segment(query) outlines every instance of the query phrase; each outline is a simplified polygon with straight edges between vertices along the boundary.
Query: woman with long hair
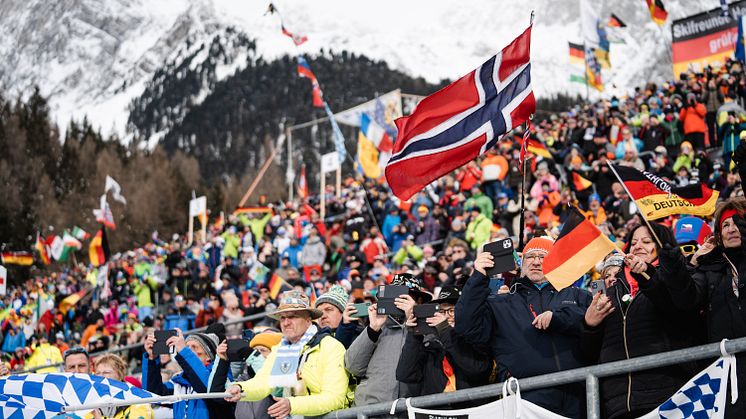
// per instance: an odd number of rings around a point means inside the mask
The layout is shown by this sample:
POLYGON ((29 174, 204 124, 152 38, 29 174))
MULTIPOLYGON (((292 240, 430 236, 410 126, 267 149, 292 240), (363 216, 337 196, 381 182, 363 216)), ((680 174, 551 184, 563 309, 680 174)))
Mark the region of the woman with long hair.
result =
MULTIPOLYGON (((583 324, 583 349, 591 362, 603 363, 670 351, 695 345, 695 339, 691 331, 691 320, 697 316, 695 312, 674 308, 662 279, 686 273, 686 265, 671 230, 659 224, 653 223, 649 226, 642 224, 631 229, 625 248, 627 252, 623 260, 616 263, 615 278, 606 278, 606 293, 597 293, 586 312, 583 324)), ((605 418, 635 418, 651 411, 668 399, 698 371, 695 364, 681 364, 619 375, 600 380, 601 398, 605 418)), ((610 263, 607 271, 611 271, 614 264, 610 263)))

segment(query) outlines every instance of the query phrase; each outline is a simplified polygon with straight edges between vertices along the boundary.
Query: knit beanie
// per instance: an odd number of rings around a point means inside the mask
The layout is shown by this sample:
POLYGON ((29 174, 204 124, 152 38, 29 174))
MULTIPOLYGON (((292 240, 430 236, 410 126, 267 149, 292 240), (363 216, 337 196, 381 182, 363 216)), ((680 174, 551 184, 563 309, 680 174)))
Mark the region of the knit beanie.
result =
POLYGON ((201 346, 203 350, 208 356, 211 362, 215 361, 216 352, 219 341, 217 335, 210 333, 195 333, 190 335, 186 338, 186 342, 193 341, 197 342, 201 346))
POLYGON ((553 241, 548 238, 544 237, 534 237, 527 243, 523 250, 523 254, 525 255, 531 252, 540 251, 546 253, 550 251, 553 246, 553 241))
POLYGON ((328 292, 320 296, 317 300, 315 306, 317 308, 323 303, 327 303, 331 304, 340 310, 340 312, 344 312, 346 306, 349 299, 349 295, 344 289, 344 288, 338 285, 335 285, 330 288, 328 292))
POLYGON ((280 343, 283 334, 269 331, 265 331, 255 335, 250 342, 250 347, 254 348, 257 346, 263 346, 271 349, 273 347, 280 343))

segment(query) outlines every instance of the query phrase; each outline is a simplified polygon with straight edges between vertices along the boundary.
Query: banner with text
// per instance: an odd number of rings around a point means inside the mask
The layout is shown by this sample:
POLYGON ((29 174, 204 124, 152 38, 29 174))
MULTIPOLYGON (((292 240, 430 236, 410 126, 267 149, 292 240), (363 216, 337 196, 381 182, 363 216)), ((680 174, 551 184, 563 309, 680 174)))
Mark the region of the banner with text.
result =
POLYGON ((724 64, 726 58, 732 57, 736 47, 738 32, 738 21, 740 16, 746 15, 746 0, 729 3, 728 15, 724 16, 720 7, 691 16, 676 20, 672 23, 672 38, 673 72, 675 77, 688 70, 701 71, 709 64, 717 63, 724 64))

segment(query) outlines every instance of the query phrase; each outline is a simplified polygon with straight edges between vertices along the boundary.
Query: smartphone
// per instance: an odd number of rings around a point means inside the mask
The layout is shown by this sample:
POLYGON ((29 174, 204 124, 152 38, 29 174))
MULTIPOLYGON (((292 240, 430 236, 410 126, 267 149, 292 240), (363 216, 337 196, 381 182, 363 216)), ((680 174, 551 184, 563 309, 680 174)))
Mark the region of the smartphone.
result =
POLYGON ((594 280, 596 281, 592 281, 589 285, 589 291, 590 291, 592 295, 596 295, 599 291, 600 292, 605 295, 607 290, 604 280, 594 280))
POLYGON ((436 334, 437 330, 433 327, 427 324, 426 319, 433 316, 439 309, 439 305, 430 303, 431 304, 423 304, 414 306, 414 314, 417 319, 417 325, 415 330, 415 334, 420 335, 436 334))
POLYGON ((173 355, 175 352, 175 348, 172 346, 169 347, 166 343, 169 338, 174 337, 179 335, 175 329, 171 329, 169 330, 158 330, 154 331, 154 333, 156 340, 153 347, 153 354, 157 356, 169 354, 173 355))
POLYGON ((358 303, 354 304, 354 308, 358 311, 350 316, 350 317, 355 318, 360 318, 367 317, 369 316, 368 309, 371 304, 370 302, 367 302, 363 303, 358 303))
POLYGON ((387 285, 385 286, 379 286, 377 295, 378 299, 377 304, 377 314, 386 315, 390 315, 400 317, 404 317, 404 312, 394 305, 394 298, 410 293, 408 287, 401 285, 387 285))
POLYGON ((251 329, 244 329, 242 332, 241 337, 244 341, 249 342, 252 340, 255 334, 253 330, 251 329))
POLYGON ((229 362, 244 362, 251 352, 248 342, 242 338, 240 339, 231 339, 227 340, 227 356, 229 362))
POLYGON ((486 271, 488 277, 494 277, 501 273, 512 271, 516 269, 516 264, 514 256, 514 249, 512 240, 510 238, 485 244, 482 251, 490 253, 493 257, 494 266, 486 271))
POLYGON ((431 317, 437 312, 439 308, 438 304, 429 303, 427 304, 423 304, 415 305, 413 311, 415 317, 419 319, 423 319, 431 317))

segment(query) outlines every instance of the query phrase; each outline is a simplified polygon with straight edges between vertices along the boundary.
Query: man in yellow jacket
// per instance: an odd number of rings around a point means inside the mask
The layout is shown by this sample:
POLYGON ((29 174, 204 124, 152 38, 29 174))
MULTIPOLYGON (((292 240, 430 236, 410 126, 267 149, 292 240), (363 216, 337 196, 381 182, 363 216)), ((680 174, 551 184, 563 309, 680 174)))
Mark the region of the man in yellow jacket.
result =
MULTIPOLYGON (((245 401, 258 401, 272 394, 275 402, 267 411, 269 415, 275 418, 284 418, 289 415, 316 416, 348 407, 347 397, 349 378, 344 367, 344 346, 331 335, 331 330, 327 328, 319 328, 312 322, 323 315, 320 311, 311 307, 307 295, 298 291, 287 291, 281 297, 278 309, 268 316, 279 320, 283 337, 280 343, 276 345, 255 377, 247 381, 235 383, 226 390, 234 396, 225 399, 230 402, 245 401)), ((217 351, 222 363, 227 346, 223 341, 217 351)))
POLYGON ((58 372, 60 368, 51 365, 59 364, 63 362, 62 355, 57 347, 49 344, 47 336, 42 333, 36 336, 39 343, 30 357, 25 366, 28 369, 48 365, 51 367, 43 368, 33 371, 36 373, 43 373, 58 372))

